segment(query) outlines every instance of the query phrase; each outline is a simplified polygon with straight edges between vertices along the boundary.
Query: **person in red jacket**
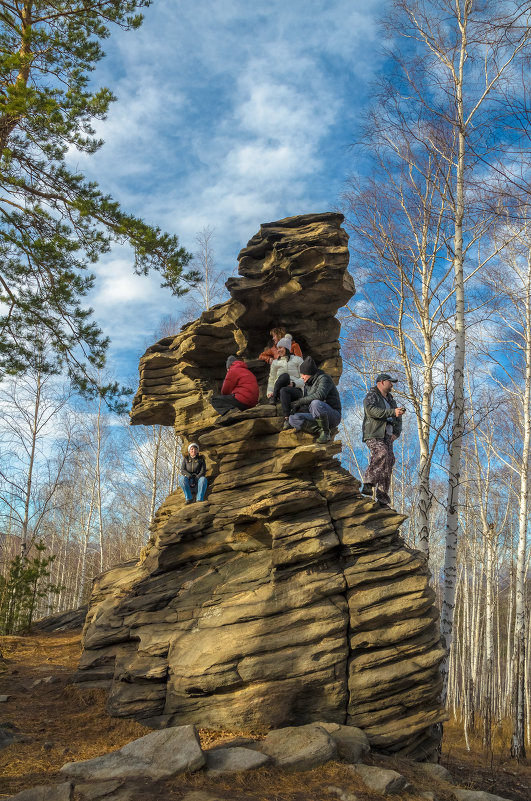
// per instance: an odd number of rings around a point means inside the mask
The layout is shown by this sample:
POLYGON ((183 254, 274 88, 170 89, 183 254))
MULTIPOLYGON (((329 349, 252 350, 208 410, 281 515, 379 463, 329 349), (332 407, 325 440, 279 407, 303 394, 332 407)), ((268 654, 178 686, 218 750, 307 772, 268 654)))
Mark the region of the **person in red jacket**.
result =
POLYGON ((234 356, 229 356, 226 363, 227 373, 222 387, 220 396, 213 396, 210 402, 221 416, 233 408, 243 410, 256 406, 259 398, 259 389, 257 379, 245 363, 234 356))

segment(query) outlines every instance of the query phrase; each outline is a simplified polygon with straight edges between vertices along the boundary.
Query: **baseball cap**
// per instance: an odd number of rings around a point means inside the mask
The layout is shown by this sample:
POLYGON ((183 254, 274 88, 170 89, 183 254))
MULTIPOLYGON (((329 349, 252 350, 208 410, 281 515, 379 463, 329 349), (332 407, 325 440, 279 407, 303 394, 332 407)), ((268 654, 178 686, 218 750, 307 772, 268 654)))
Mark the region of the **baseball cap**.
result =
POLYGON ((382 381, 387 380, 391 381, 393 384, 398 382, 397 378, 390 377, 392 376, 387 373, 381 373, 376 376, 375 382, 376 384, 382 381))

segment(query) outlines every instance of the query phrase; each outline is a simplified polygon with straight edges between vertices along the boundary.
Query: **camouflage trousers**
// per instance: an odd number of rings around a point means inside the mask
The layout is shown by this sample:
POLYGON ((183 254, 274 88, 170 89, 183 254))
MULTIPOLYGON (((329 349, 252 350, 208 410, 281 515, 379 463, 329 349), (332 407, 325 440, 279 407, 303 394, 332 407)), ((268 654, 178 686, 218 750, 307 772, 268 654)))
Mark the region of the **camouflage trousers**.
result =
POLYGON ((390 498, 389 493, 392 471, 395 460, 393 449, 393 442, 392 435, 386 433, 383 439, 368 439, 365 443, 369 449, 370 453, 370 461, 364 477, 364 483, 375 485, 377 498, 385 503, 390 503, 390 498))

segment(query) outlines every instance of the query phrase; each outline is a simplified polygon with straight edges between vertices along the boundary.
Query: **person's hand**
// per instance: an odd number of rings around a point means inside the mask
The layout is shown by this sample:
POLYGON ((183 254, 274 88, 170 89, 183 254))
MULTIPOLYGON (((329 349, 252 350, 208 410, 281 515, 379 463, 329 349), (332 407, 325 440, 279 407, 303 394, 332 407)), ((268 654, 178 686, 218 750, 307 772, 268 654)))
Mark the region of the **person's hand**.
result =
POLYGON ((270 393, 267 393, 267 398, 269 398, 273 397, 273 393, 272 392, 268 392, 270 393))
POLYGON ((391 437, 391 441, 393 442, 397 440, 398 438, 398 436, 394 434, 392 434, 391 437))
POLYGON ((407 410, 403 407, 398 407, 394 410, 396 418, 400 418, 405 412, 407 410))
POLYGON ((273 358, 271 357, 269 357, 268 362, 269 365, 271 365, 273 361, 273 358))

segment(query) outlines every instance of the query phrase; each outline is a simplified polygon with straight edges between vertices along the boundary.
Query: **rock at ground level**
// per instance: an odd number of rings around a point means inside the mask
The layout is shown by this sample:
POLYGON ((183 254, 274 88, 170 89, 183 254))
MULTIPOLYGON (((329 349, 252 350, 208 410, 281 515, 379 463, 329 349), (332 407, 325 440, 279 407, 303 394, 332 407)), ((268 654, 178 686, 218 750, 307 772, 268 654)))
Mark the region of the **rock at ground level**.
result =
POLYGON ((206 765, 209 775, 218 775, 226 773, 251 770, 266 765, 271 761, 269 756, 258 751, 242 747, 229 747, 225 748, 219 748, 205 752, 206 760, 206 765))
POLYGON ((8 702, 12 697, 13 696, 7 695, 0 695, 0 703, 8 702))
POLYGON ((183 797, 182 801, 227 801, 226 796, 222 797, 213 793, 205 791, 192 791, 184 796, 183 797))
POLYGON ((454 784, 455 783, 452 776, 448 770, 442 765, 435 763, 418 763, 418 767, 420 767, 424 772, 428 774, 444 781, 450 784, 454 784))
POLYGON ((32 631, 56 632, 75 630, 83 627, 88 609, 88 603, 76 609, 53 614, 32 623, 32 631))
POLYGON ((366 735, 362 730, 355 727, 339 725, 340 724, 318 722, 320 726, 329 733, 336 745, 339 757, 344 760, 351 763, 357 763, 361 761, 362 757, 370 751, 370 747, 368 739, 366 735))
POLYGON ((455 788, 453 792, 459 801, 508 801, 508 799, 490 793, 485 791, 464 789, 455 788))
POLYGON ((205 759, 199 743, 197 732, 194 725, 187 725, 153 732, 129 743, 117 751, 92 759, 64 764, 60 772, 69 776, 93 780, 139 777, 157 780, 171 777, 185 771, 195 771, 204 765, 205 759))
POLYGON ((10 798, 6 798, 5 801, 70 801, 72 794, 72 784, 69 782, 54 785, 38 786, 25 790, 10 798))
POLYGON ((310 770, 323 764, 337 757, 337 748, 333 739, 320 725, 310 724, 304 726, 279 729, 269 732, 261 744, 261 752, 270 756, 277 767, 290 771, 301 771, 310 770))
POLYGON ((82 801, 98 801, 102 798, 108 797, 122 786, 124 780, 120 779, 116 779, 103 782, 75 783, 75 791, 81 795, 82 801))
POLYGON ((406 778, 395 771, 374 766, 360 764, 350 767, 362 780, 368 789, 381 794, 396 794, 402 792, 408 785, 406 778))

